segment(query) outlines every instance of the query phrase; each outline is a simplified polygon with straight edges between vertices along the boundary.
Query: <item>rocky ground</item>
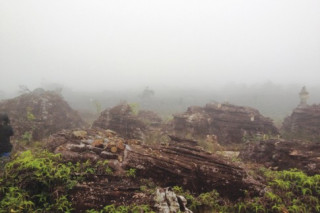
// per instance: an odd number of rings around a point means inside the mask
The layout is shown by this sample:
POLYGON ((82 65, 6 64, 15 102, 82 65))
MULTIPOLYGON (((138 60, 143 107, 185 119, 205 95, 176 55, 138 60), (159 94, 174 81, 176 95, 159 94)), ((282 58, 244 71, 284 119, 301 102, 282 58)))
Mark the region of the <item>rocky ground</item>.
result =
POLYGON ((101 130, 90 129, 86 130, 64 131, 55 134, 50 137, 47 142, 47 148, 55 153, 61 153, 62 157, 67 161, 76 162, 89 160, 96 163, 100 160, 108 160, 108 165, 113 171, 113 177, 96 175, 91 181, 83 183, 75 188, 72 195, 74 204, 80 210, 104 205, 109 202, 119 205, 128 205, 132 203, 153 202, 149 195, 139 191, 143 181, 147 181, 161 187, 172 187, 178 185, 186 189, 198 194, 216 189, 222 195, 232 199, 236 199, 243 196, 244 191, 248 191, 252 194, 258 194, 263 189, 263 185, 257 181, 245 171, 245 169, 231 162, 227 159, 219 155, 210 154, 197 145, 196 141, 183 139, 172 136, 169 145, 159 145, 155 146, 141 145, 139 141, 132 139, 124 139, 111 130, 101 130), (128 178, 126 175, 130 169, 134 169, 135 173, 135 178, 128 178))
POLYGON ((93 128, 108 129, 115 131, 121 136, 125 138, 131 139, 135 139, 144 140, 151 130, 152 131, 156 129, 160 130, 162 123, 162 119, 155 112, 142 110, 138 112, 135 112, 136 109, 128 104, 121 104, 109 109, 107 109, 102 112, 97 120, 94 121, 92 126, 93 128))
POLYGON ((94 165, 104 162, 109 170, 94 173, 75 186, 70 193, 71 200, 76 212, 84 212, 88 209, 100 209, 107 205, 131 205, 148 204, 159 212, 190 212, 186 206, 186 199, 172 191, 173 186, 180 186, 196 195, 216 190, 227 200, 234 201, 244 199, 249 196, 263 196, 268 189, 264 180, 248 169, 251 165, 277 170, 296 168, 310 175, 320 174, 319 135, 320 118, 318 105, 308 106, 301 106, 294 110, 291 116, 286 119, 281 130, 283 136, 296 136, 301 140, 294 140, 289 138, 281 139, 281 135, 270 119, 263 116, 255 109, 227 104, 208 104, 204 107, 191 107, 184 113, 174 115, 171 123, 164 123, 156 113, 149 111, 136 111, 135 106, 127 104, 123 104, 104 110, 90 128, 85 124, 77 113, 56 93, 38 89, 13 99, 0 102, 0 110, 8 113, 16 133, 15 139, 42 140, 46 149, 51 152, 61 154, 64 162, 90 162, 94 165), (241 150, 238 159, 238 152, 231 152, 226 149, 226 145, 240 144, 241 150), (200 142, 204 140, 215 147, 214 152, 209 152, 200 142))
POLYGON ((273 139, 269 140, 248 143, 246 147, 240 152, 240 157, 245 160, 262 164, 268 168, 279 170, 286 170, 292 168, 296 168, 305 172, 311 175, 320 174, 320 143, 314 143, 306 142, 299 140, 290 140, 273 139))

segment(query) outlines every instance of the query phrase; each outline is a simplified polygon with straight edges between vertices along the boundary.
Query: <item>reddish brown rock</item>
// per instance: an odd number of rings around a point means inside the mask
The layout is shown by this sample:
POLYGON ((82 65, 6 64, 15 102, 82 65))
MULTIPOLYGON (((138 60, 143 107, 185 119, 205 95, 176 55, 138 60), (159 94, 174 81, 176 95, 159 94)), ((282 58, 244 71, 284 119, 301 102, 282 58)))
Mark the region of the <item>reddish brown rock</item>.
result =
POLYGON ((190 135, 194 138, 198 138, 205 139, 209 135, 216 135, 217 139, 220 144, 237 143, 241 143, 246 138, 254 137, 258 134, 267 134, 274 135, 278 134, 278 129, 273 125, 272 120, 261 115, 258 110, 247 107, 242 107, 229 104, 208 104, 204 107, 189 107, 186 113, 174 115, 173 126, 174 133, 179 136, 188 136, 190 135))
POLYGON ((103 144, 104 141, 101 139, 96 139, 96 141, 95 139, 91 145, 95 147, 102 148, 104 147, 103 144))
POLYGON ((303 104, 305 105, 300 105, 295 109, 294 110, 291 115, 286 118, 285 118, 281 131, 284 137, 291 139, 295 138, 296 139, 309 140, 315 142, 320 142, 320 105, 309 105, 303 104))
MULTIPOLYGON (((86 158, 95 161, 109 159, 109 166, 114 169, 112 178, 102 177, 98 176, 94 183, 90 183, 90 187, 84 191, 76 191, 78 195, 84 195, 89 194, 93 200, 105 200, 110 197, 110 193, 115 193, 115 189, 107 187, 114 186, 120 187, 122 184, 121 180, 126 180, 129 188, 137 184, 137 180, 149 179, 157 185, 163 187, 173 186, 178 185, 195 193, 207 192, 216 189, 224 196, 235 199, 243 195, 244 191, 246 190, 252 193, 258 193, 262 186, 258 183, 241 167, 218 155, 210 154, 197 145, 197 141, 182 139, 171 135, 171 142, 167 145, 150 146, 142 145, 129 145, 124 139, 124 150, 118 149, 116 153, 111 153, 103 148, 95 147, 95 151, 92 150, 92 145, 88 141, 93 141, 97 138, 103 137, 104 147, 108 147, 108 144, 115 144, 119 141, 119 137, 114 136, 108 138, 105 133, 100 130, 86 130, 87 136, 81 139, 73 137, 72 131, 64 131, 51 136, 48 142, 48 148, 56 153, 61 153, 63 158, 67 161, 86 161, 86 158), (104 185, 104 193, 100 190, 103 195, 96 193, 92 194, 89 190, 98 189, 100 181, 106 181, 107 178, 108 183, 104 185), (125 172, 132 168, 136 170, 136 178, 128 179, 122 179, 128 174, 125 172), (52 145, 55 141, 59 141, 59 144, 52 145)), ((118 192, 121 194, 131 194, 128 192, 118 192)), ((129 190, 125 186, 125 190, 129 190)))
POLYGON ((281 170, 286 170, 292 168, 296 168, 305 172, 311 175, 320 174, 320 143, 313 143, 294 140, 292 141, 273 139, 271 140, 263 141, 251 143, 248 144, 245 149, 241 151, 240 156, 243 160, 251 161, 262 164, 268 167, 281 170))
POLYGON ((245 170, 220 156, 208 153, 201 148, 197 146, 197 142, 191 140, 179 139, 174 137, 168 146, 155 146, 151 147, 145 146, 131 146, 126 151, 124 164, 125 168, 137 168, 137 176, 152 178, 159 186, 173 186, 178 185, 193 192, 200 193, 209 191, 216 189, 222 195, 234 199, 243 196, 244 190, 257 193, 261 186, 248 175, 245 170))
POLYGON ((121 136, 125 138, 132 139, 143 139, 144 135, 144 131, 147 129, 146 124, 141 121, 133 112, 129 104, 121 104, 109 110, 108 109, 103 111, 98 119, 93 123, 92 127, 95 128, 108 129, 112 130, 116 132, 121 136))
POLYGON ((40 89, 36 89, 35 91, 24 94, 18 97, 0 102, 0 112, 7 112, 10 118, 15 134, 15 138, 20 138, 22 137, 26 140, 39 140, 63 129, 71 129, 85 126, 86 125, 77 112, 73 110, 63 98, 55 92, 47 91, 40 89))
POLYGON ((143 121, 143 122, 149 126, 154 127, 161 127, 162 123, 162 120, 160 116, 156 113, 152 111, 146 110, 140 110, 138 114, 138 118, 143 121))

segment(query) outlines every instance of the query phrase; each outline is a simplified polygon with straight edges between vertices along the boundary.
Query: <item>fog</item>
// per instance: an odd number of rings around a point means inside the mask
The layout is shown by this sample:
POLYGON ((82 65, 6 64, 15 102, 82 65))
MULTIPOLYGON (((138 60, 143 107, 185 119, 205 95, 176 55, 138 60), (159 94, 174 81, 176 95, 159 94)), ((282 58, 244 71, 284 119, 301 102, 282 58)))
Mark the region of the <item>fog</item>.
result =
POLYGON ((277 83, 317 84, 320 75, 320 2, 316 0, 297 1, 291 0, 274 0, 262 1, 250 0, 200 1, 180 0, 170 1, 166 0, 158 1, 147 0, 129 1, 115 0, 111 1, 57 0, 53 1, 31 0, 0 0, 0 54, 1 90, 13 90, 23 85, 33 88, 49 83, 59 83, 75 89, 98 90, 109 88, 127 88, 140 86, 207 87, 231 82, 252 84, 270 81, 277 83))
POLYGON ((145 103, 146 107, 156 106, 171 107, 167 112, 172 112, 177 108, 182 109, 191 104, 203 104, 210 101, 225 101, 257 107, 268 115, 275 116, 288 114, 298 101, 298 92, 304 84, 311 92, 311 102, 320 102, 318 82, 320 78, 320 0, 242 0, 216 0, 212 1, 168 0, 155 1, 151 0, 111 0, 107 1, 99 0, 86 1, 82 0, 57 0, 53 1, 33 0, 0 0, 0 67, 1 81, 0 86, 1 98, 6 98, 16 95, 21 84, 32 90, 38 87, 63 89, 63 94, 76 107, 86 106, 85 102, 90 105, 90 100, 97 99, 106 107, 123 100, 134 101, 141 101, 141 94, 147 86, 155 92, 153 105, 145 103))

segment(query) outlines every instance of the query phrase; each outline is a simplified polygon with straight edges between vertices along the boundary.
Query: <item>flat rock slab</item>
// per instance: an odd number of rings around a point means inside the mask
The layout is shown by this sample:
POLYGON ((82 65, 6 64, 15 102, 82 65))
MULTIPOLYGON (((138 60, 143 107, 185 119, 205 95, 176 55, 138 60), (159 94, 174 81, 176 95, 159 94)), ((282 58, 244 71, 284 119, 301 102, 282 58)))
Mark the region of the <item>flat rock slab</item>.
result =
MULTIPOLYGON (((197 194, 210 191, 214 189, 218 190, 220 194, 231 199, 236 199, 242 196, 245 190, 254 193, 259 193, 263 186, 252 178, 244 169, 220 155, 216 155, 208 153, 198 146, 196 141, 189 140, 173 137, 168 145, 149 146, 132 143, 128 144, 131 140, 123 139, 116 135, 109 136, 108 130, 98 130, 90 129, 86 131, 85 137, 81 137, 75 136, 74 131, 63 131, 51 136, 47 142, 47 147, 52 151, 56 153, 61 153, 63 158, 67 161, 73 162, 90 160, 94 162, 100 160, 106 160, 106 151, 110 157, 111 155, 108 150, 109 144, 114 144, 118 142, 124 143, 124 149, 112 154, 109 161, 109 166, 114 170, 113 174, 116 180, 121 180, 126 174, 125 172, 132 168, 136 169, 136 179, 150 179, 159 186, 165 187, 178 185, 197 194), (103 142, 102 146, 94 147, 86 141, 93 141, 98 138, 103 142)), ((107 178, 109 182, 115 180, 107 178)), ((134 178, 132 184, 136 183, 134 178)))

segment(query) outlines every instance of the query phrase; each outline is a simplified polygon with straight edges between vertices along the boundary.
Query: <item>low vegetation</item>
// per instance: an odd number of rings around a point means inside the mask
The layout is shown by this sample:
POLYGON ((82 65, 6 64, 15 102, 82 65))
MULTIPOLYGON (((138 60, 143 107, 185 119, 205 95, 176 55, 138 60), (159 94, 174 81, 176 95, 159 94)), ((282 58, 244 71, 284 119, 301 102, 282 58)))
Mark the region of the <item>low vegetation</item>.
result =
POLYGON ((101 161, 93 166, 89 161, 82 163, 79 162, 75 164, 69 163, 63 163, 60 155, 55 154, 45 151, 40 151, 33 153, 30 151, 26 151, 16 156, 6 164, 0 179, 0 212, 71 212, 73 209, 68 197, 68 193, 77 183, 82 181, 94 173, 102 173, 109 174, 113 172, 107 165, 107 161, 101 161))
POLYGON ((178 194, 182 194, 188 201, 188 208, 195 212, 234 212, 243 213, 247 212, 262 213, 282 213, 286 212, 291 213, 299 213, 320 212, 320 175, 309 176, 302 172, 295 169, 280 171, 273 171, 265 169, 260 169, 266 179, 267 183, 266 191, 262 197, 250 197, 246 192, 247 196, 242 200, 234 203, 220 197, 218 192, 214 191, 201 194, 198 196, 194 196, 188 192, 183 191, 181 187, 176 186, 172 189, 178 194))
MULTIPOLYGON (((72 212, 73 208, 68 194, 73 187, 78 183, 85 180, 94 174, 112 175, 112 171, 108 166, 108 161, 100 161, 93 166, 89 161, 81 163, 64 163, 59 155, 53 154, 46 151, 39 151, 35 153, 30 151, 26 151, 16 156, 6 164, 0 179, 0 212, 72 212)), ((195 212, 235 212, 242 213, 246 212, 265 213, 297 213, 320 212, 320 175, 309 176, 302 172, 296 169, 281 171, 272 171, 264 168, 259 170, 259 175, 264 177, 267 185, 264 195, 257 197, 251 197, 248 193, 244 193, 246 196, 240 200, 233 202, 225 198, 221 197, 217 191, 206 192, 196 196, 178 186, 173 187, 174 192, 185 197, 188 202, 188 208, 195 212)), ((87 210, 87 213, 137 213, 144 212, 149 213, 154 211, 150 206, 146 205, 116 206, 114 205, 106 205, 102 210, 87 210)), ((135 168, 131 168, 126 171, 126 177, 136 178, 136 172, 135 168)), ((141 192, 152 191, 148 184, 139 187, 141 192)))

